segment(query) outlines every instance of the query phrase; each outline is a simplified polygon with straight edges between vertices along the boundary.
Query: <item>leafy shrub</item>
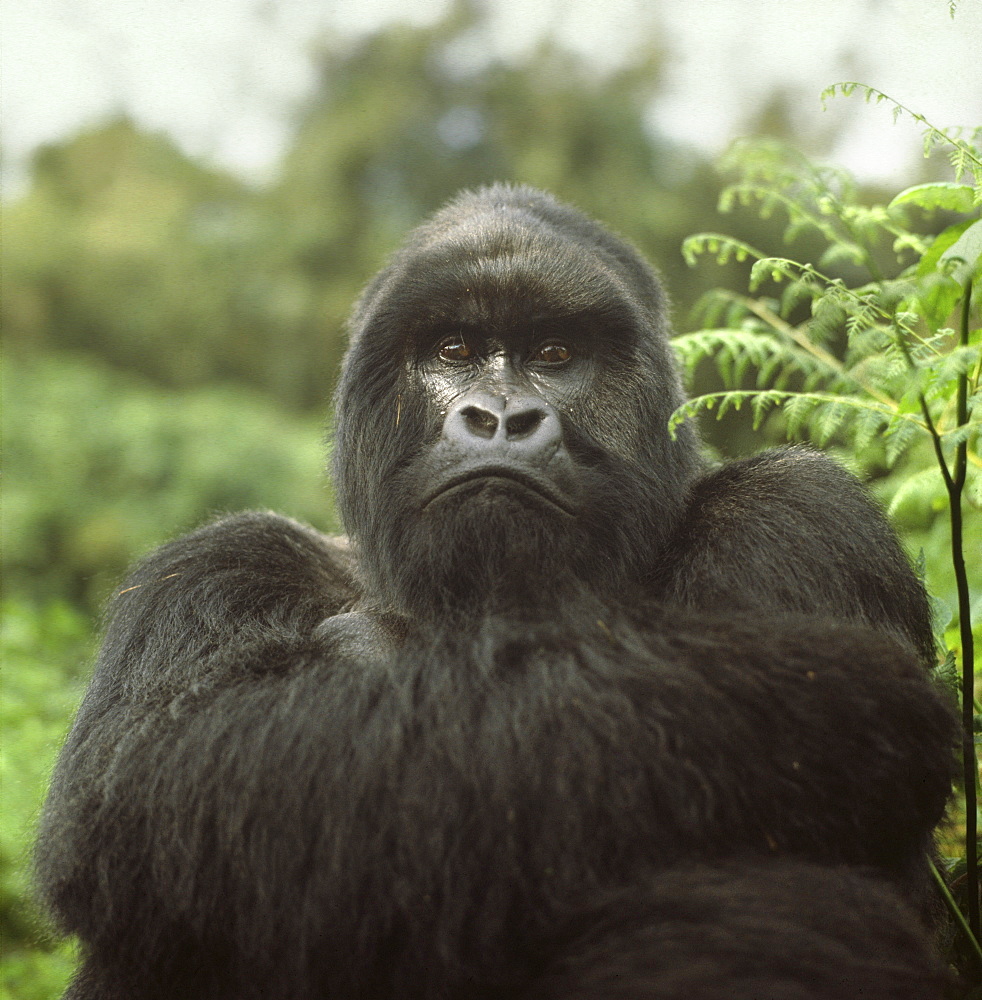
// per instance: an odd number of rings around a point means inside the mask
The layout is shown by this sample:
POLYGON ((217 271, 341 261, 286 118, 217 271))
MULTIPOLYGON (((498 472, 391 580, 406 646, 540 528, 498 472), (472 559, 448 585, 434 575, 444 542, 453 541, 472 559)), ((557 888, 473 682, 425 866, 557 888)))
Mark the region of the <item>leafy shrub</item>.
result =
POLYGON ((327 529, 332 526, 330 495, 323 469, 322 434, 315 421, 288 416, 265 400, 247 391, 219 388, 174 392, 150 387, 77 357, 56 355, 32 359, 8 358, 4 390, 5 491, 3 510, 5 577, 6 588, 41 599, 58 595, 95 610, 134 558, 171 536, 189 529, 215 513, 253 507, 269 507, 327 529))
POLYGON ((3 667, 3 696, 0 702, 0 723, 4 736, 0 754, 0 783, 3 789, 3 808, 0 814, 0 926, 3 952, 0 996, 28 1000, 47 1000, 61 994, 73 964, 70 948, 54 944, 30 903, 29 855, 36 819, 54 760, 83 687, 92 648, 91 618, 61 601, 39 607, 13 597, 2 602, 3 627, 0 644, 3 667))

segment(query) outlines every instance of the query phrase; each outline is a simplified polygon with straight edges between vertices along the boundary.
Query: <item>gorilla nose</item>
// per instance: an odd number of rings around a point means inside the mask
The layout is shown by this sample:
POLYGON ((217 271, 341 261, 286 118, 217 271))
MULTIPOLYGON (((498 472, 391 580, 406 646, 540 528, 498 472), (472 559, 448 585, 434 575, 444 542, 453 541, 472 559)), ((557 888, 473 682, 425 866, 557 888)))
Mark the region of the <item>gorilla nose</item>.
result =
POLYGON ((538 454, 551 455, 561 443, 562 435, 560 422, 554 409, 539 398, 523 396, 498 397, 483 394, 477 398, 470 395, 458 401, 447 414, 443 434, 448 443, 468 452, 484 452, 507 448, 529 453, 529 457, 538 454))

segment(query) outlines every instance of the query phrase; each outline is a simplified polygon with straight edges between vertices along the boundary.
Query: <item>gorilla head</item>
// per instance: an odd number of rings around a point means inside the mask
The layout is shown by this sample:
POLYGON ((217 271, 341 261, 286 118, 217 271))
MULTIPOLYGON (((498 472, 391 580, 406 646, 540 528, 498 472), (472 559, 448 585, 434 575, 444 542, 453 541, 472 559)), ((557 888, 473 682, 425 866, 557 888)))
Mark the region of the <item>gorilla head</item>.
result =
POLYGON ((687 427, 671 441, 666 419, 684 397, 667 338, 666 302, 658 281, 633 249, 585 217, 532 189, 497 186, 459 197, 419 229, 366 291, 352 319, 352 342, 338 390, 334 473, 342 519, 357 543, 370 594, 379 604, 405 614, 435 616, 559 601, 578 585, 598 594, 619 591, 652 571, 678 520, 697 463, 695 437, 687 427))

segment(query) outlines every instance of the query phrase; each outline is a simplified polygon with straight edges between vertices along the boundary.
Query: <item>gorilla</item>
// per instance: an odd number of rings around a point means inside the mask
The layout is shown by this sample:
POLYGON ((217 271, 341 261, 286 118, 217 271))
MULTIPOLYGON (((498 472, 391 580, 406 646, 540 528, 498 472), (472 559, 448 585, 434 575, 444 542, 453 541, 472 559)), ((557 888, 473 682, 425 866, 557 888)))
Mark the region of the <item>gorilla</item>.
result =
POLYGON ((668 1000, 938 1000, 947 976, 931 948, 930 838, 949 797, 956 722, 929 674, 933 652, 927 600, 889 526, 857 480, 821 455, 795 446, 709 469, 691 427, 670 436, 666 421, 685 398, 669 343, 668 306, 658 279, 633 248, 581 214, 530 188, 497 186, 461 195, 411 235, 356 304, 337 399, 332 468, 347 538, 327 537, 272 512, 226 516, 153 552, 112 599, 97 669, 57 765, 35 853, 39 892, 61 929, 81 939, 81 964, 66 996, 79 1000, 430 1000, 638 998, 668 1000))

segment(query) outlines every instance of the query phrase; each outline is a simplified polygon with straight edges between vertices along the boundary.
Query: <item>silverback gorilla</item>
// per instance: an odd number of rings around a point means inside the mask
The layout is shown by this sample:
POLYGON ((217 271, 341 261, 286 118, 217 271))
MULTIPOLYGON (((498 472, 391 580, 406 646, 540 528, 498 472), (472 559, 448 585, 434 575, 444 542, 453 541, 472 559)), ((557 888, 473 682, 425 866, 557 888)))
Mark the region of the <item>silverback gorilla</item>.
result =
POLYGON ((59 926, 82 939, 83 959, 68 995, 76 1000, 389 1000, 653 998, 667 1000, 937 1000, 946 980, 928 942, 930 837, 949 793, 953 716, 927 675, 932 650, 927 603, 889 527, 856 480, 819 454, 792 447, 706 470, 691 429, 671 439, 665 422, 684 397, 668 341, 665 299, 656 277, 629 245, 536 190, 498 186, 461 196, 414 232, 358 303, 337 398, 334 475, 348 542, 269 513, 225 517, 152 553, 112 600, 101 657, 55 774, 36 853, 39 887, 59 926))

